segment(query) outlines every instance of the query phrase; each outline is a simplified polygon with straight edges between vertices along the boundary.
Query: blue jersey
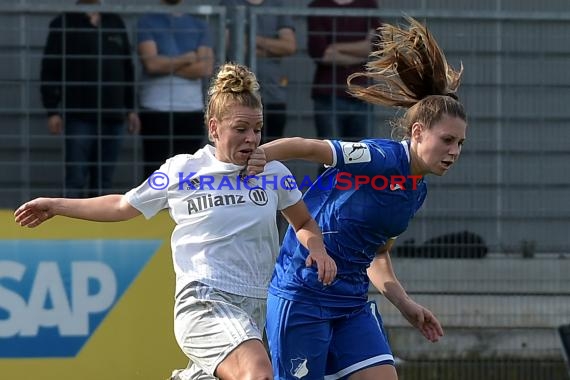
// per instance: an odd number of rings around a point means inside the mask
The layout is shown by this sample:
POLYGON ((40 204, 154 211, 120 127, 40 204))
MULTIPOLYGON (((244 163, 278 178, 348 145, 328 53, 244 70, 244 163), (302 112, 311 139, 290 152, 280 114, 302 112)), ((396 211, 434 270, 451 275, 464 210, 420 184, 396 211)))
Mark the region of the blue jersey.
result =
POLYGON ((138 20, 137 31, 137 42, 153 41, 155 42, 158 54, 172 57, 184 54, 196 50, 201 47, 213 47, 208 23, 196 17, 187 14, 176 16, 168 14, 149 14, 143 16, 138 20))
POLYGON ((299 243, 293 230, 289 228, 285 236, 269 288, 270 293, 291 300, 327 306, 362 306, 367 300, 369 281, 366 271, 379 248, 405 231, 410 221, 422 205, 427 193, 426 183, 419 177, 411 177, 408 141, 399 142, 381 139, 372 139, 359 142, 330 141, 334 156, 333 163, 305 193, 304 200, 310 212, 322 230, 326 249, 337 265, 337 276, 333 283, 327 286, 318 281, 316 267, 306 267, 305 262, 309 251, 299 243))

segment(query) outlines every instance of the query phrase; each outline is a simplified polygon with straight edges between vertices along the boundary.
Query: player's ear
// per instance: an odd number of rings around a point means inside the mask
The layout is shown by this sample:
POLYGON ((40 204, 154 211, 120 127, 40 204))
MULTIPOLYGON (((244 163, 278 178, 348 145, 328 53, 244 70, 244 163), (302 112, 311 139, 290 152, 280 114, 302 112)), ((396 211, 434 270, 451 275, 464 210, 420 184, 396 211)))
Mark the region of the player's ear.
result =
POLYGON ((218 120, 214 117, 213 117, 209 119, 208 124, 208 135, 210 140, 213 141, 217 140, 219 136, 218 135, 218 130, 219 124, 218 120))
POLYGON ((424 132, 425 127, 422 123, 418 122, 415 122, 411 127, 411 138, 419 142, 421 142, 422 136, 423 130, 424 132))

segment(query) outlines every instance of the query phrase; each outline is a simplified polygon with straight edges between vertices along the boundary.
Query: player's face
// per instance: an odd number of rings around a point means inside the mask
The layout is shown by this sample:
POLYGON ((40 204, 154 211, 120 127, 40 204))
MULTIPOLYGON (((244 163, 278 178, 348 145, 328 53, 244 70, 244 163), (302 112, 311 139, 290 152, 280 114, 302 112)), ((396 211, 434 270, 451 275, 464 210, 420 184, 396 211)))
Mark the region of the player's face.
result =
POLYGON ((416 141, 416 157, 419 159, 416 166, 417 171, 421 174, 427 174, 444 175, 451 166, 456 162, 460 155, 462 146, 466 136, 466 122, 458 117, 445 116, 438 122, 434 124, 429 129, 419 125, 416 130, 412 129, 413 137, 416 141))
POLYGON ((216 146, 216 158, 223 162, 233 163, 237 165, 245 165, 250 155, 260 144, 263 121, 263 115, 261 109, 255 109, 239 105, 231 105, 231 110, 226 114, 222 120, 211 118, 209 124, 210 132, 216 146))

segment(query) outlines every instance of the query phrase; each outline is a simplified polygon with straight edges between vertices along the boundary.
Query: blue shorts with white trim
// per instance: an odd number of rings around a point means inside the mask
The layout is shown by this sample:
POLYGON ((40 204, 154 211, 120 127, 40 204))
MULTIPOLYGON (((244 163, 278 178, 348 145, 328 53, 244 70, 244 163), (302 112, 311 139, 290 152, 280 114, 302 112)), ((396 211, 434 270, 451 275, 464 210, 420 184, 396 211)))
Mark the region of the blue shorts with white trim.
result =
POLYGON ((375 302, 369 302, 362 306, 349 308, 326 307, 287 300, 269 293, 267 308, 267 333, 272 360, 274 379, 309 380, 320 380, 347 379, 349 375, 369 367, 386 364, 394 365, 394 359, 375 302))

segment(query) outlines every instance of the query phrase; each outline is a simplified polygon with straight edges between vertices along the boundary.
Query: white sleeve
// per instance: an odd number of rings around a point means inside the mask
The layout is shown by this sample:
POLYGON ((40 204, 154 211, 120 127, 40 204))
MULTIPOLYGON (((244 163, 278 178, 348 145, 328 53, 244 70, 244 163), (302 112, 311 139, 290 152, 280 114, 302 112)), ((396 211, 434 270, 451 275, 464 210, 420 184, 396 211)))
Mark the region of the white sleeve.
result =
POLYGON ((169 159, 156 171, 137 187, 127 192, 125 196, 129 204, 142 213, 146 219, 149 219, 155 215, 160 211, 168 207, 168 189, 171 184, 170 183, 169 171, 171 159, 169 159))
POLYGON ((337 153, 334 145, 332 141, 330 140, 325 140, 329 145, 332 151, 333 159, 331 165, 324 165, 326 168, 331 167, 335 167, 337 164, 337 153))
POLYGON ((279 178, 278 195, 278 210, 282 210, 294 205, 300 201, 302 197, 302 194, 297 185, 295 178, 287 167, 281 163, 276 161, 275 163, 277 164, 275 170, 277 178, 279 178))

